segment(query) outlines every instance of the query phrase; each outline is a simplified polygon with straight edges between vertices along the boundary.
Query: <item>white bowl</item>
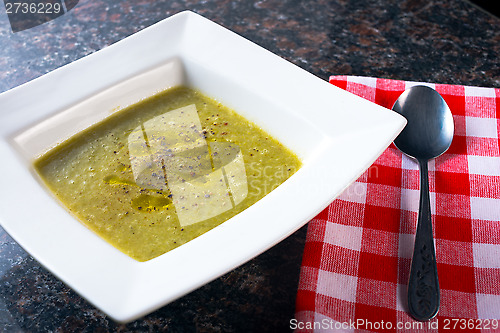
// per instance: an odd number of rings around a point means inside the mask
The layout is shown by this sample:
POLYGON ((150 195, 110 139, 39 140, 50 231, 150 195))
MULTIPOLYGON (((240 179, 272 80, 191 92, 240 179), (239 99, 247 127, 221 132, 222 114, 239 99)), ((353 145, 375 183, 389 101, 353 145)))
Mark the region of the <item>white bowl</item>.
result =
POLYGON ((323 209, 366 169, 387 147, 405 125, 405 119, 395 113, 335 87, 226 29, 194 13, 184 11, 104 49, 0 95, 0 153, 1 157, 0 224, 21 246, 50 271, 95 306, 120 323, 134 320, 203 285, 247 261, 284 239, 306 223, 323 209), (296 153, 303 161, 303 167, 288 180, 256 204, 214 229, 188 243, 149 261, 137 262, 114 248, 76 220, 55 200, 39 181, 31 166, 33 159, 57 143, 98 121, 115 111, 163 89, 181 84, 191 86, 229 106, 266 130, 296 153))

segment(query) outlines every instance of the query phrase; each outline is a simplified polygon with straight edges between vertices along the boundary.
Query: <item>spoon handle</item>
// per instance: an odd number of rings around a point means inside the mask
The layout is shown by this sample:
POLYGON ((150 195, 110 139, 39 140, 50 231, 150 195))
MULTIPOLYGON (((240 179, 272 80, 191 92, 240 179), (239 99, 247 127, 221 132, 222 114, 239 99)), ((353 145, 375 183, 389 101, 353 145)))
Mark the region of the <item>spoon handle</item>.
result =
POLYGON ((432 319, 437 313, 439 308, 440 296, 435 252, 433 238, 429 193, 428 166, 427 160, 418 160, 420 171, 420 200, 418 220, 412 261, 408 286, 408 304, 410 313, 416 320, 424 321, 432 319))

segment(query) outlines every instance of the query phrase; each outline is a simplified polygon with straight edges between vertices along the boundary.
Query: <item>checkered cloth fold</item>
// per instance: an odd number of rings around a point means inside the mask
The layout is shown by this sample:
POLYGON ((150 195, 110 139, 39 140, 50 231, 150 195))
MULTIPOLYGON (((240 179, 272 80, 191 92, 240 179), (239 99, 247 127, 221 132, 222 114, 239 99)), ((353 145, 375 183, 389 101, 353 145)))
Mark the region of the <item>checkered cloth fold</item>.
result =
MULTIPOLYGON (((445 154, 429 162, 430 197, 441 295, 441 305, 437 317, 426 323, 415 322, 407 312, 407 288, 419 203, 419 173, 417 163, 404 155, 392 144, 360 178, 348 188, 332 203, 309 223, 296 304, 296 316, 291 325, 296 331, 369 332, 500 332, 500 89, 423 83, 437 90, 445 99, 453 114, 455 125, 455 134, 452 145, 445 154)), ((331 76, 330 83, 390 109, 403 90, 418 83, 405 81, 351 76, 331 76)))

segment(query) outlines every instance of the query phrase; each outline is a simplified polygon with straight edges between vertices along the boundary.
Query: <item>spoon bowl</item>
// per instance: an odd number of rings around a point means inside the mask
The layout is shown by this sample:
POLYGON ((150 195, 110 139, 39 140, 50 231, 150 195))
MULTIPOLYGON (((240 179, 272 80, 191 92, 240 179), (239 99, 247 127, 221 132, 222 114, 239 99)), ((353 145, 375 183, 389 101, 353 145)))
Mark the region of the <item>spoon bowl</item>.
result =
POLYGON ((433 89, 426 86, 415 86, 406 90, 395 103, 392 109, 406 118, 408 122, 406 126, 394 142, 397 148, 407 155, 417 160, 420 172, 420 196, 418 220, 413 254, 408 285, 408 309, 411 316, 420 321, 430 320, 436 315, 439 309, 440 295, 435 251, 432 230, 432 225, 429 194, 428 167, 428 161, 443 154, 450 147, 454 133, 454 124, 451 112, 441 95, 433 89))
POLYGON ((406 126, 394 142, 397 148, 407 155, 417 159, 429 160, 438 157, 448 149, 451 144, 454 132, 454 127, 453 118, 450 110, 443 98, 433 89, 426 86, 414 86, 403 93, 395 103, 392 109, 406 118, 408 122, 406 126))

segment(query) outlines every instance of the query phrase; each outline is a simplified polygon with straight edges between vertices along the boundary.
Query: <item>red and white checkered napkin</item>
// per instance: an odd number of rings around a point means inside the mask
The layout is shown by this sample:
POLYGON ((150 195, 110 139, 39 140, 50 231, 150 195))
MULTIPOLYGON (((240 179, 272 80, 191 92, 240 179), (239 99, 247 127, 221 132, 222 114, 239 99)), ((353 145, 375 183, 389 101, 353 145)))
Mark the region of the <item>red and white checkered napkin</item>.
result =
MULTIPOLYGON (((437 317, 426 323, 415 322, 407 313, 407 288, 419 203, 419 177, 417 163, 403 155, 392 144, 361 177, 313 220, 309 224, 302 266, 296 308, 296 317, 290 324, 299 331, 379 332, 467 332, 500 332, 500 89, 452 85, 426 84, 437 90, 445 99, 453 114, 455 125, 455 134, 452 145, 446 153, 429 163, 429 179, 439 281, 441 290, 441 305, 437 317)), ((418 83, 393 80, 362 77, 332 76, 330 83, 390 109, 403 90, 418 83)))

